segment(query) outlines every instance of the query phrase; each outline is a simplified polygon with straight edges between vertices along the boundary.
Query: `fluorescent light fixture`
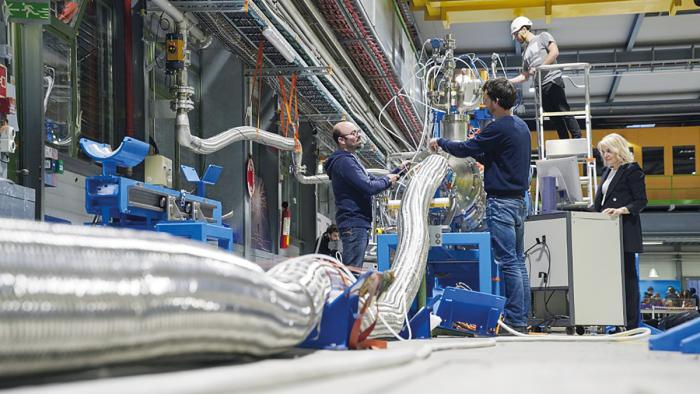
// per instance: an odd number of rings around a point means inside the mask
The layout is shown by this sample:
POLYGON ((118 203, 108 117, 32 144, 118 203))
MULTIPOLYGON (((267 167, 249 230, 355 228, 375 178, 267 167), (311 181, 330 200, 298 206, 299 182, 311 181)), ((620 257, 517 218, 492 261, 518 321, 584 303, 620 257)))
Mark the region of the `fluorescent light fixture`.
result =
POLYGON ((654 128, 655 126, 655 124, 633 124, 631 125, 627 125, 626 128, 654 128))
POLYGON ((651 268, 648 275, 649 278, 657 278, 660 276, 655 268, 651 268))
POLYGON ((290 44, 284 38, 278 31, 268 26, 262 31, 263 35, 277 50, 285 59, 289 63, 293 63, 296 58, 294 50, 290 44))
POLYGON ((663 241, 643 241, 643 245, 663 245, 663 241))

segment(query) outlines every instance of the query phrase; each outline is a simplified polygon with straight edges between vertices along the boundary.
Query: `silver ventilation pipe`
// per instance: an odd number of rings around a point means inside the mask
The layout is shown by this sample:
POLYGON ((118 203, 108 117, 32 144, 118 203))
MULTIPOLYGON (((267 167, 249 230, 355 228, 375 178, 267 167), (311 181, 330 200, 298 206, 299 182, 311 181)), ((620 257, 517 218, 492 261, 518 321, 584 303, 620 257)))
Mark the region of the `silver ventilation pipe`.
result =
POLYGON ((354 280, 334 259, 317 255, 302 256, 282 262, 266 273, 256 265, 226 252, 198 243, 174 238, 165 234, 99 227, 56 225, 30 221, 0 220, 0 376, 5 376, 90 367, 191 354, 248 354, 261 356, 281 352, 303 341, 320 320, 324 305, 354 280))
MULTIPOLYGON (((303 150, 300 144, 296 143, 295 139, 286 137, 250 126, 241 126, 226 130, 205 140, 191 134, 188 114, 184 110, 177 113, 176 120, 176 126, 178 142, 181 146, 185 147, 198 154, 210 154, 216 152, 233 143, 241 141, 252 141, 284 151, 294 151, 294 175, 301 184, 318 184, 330 182, 327 175, 305 175, 306 169, 302 164, 303 150)), ((368 173, 378 176, 387 175, 389 171, 382 169, 368 169, 368 173)))
POLYGON ((216 152, 233 143, 241 141, 252 141, 279 149, 285 151, 291 151, 295 149, 295 139, 289 138, 250 126, 242 126, 229 129, 209 138, 205 139, 200 138, 191 134, 188 116, 187 113, 178 113, 176 117, 176 125, 178 140, 180 145, 196 153, 205 155, 216 152))
MULTIPOLYGON (((378 312, 394 332, 399 332, 404 322, 407 310, 418 293, 421 281, 425 277, 427 257, 430 246, 428 224, 428 212, 430 203, 436 190, 447 174, 448 168, 448 160, 441 155, 433 154, 421 162, 408 184, 401 205, 398 221, 398 244, 392 268, 395 274, 395 279, 386 292, 381 295, 377 302, 378 312)), ((372 337, 388 337, 393 335, 383 324, 377 324, 372 333, 372 337)), ((364 324, 372 317, 368 317, 364 324)))

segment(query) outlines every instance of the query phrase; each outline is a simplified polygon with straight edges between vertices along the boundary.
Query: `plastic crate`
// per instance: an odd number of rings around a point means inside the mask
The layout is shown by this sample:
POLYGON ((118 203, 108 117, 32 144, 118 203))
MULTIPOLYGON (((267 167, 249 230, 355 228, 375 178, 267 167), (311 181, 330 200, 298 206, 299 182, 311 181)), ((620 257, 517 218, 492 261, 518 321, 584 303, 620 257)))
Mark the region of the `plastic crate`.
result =
POLYGON ((497 332, 498 321, 503 311, 505 301, 504 297, 452 287, 447 287, 444 291, 442 298, 437 311, 437 314, 442 320, 440 327, 444 329, 481 336, 494 336, 497 332))

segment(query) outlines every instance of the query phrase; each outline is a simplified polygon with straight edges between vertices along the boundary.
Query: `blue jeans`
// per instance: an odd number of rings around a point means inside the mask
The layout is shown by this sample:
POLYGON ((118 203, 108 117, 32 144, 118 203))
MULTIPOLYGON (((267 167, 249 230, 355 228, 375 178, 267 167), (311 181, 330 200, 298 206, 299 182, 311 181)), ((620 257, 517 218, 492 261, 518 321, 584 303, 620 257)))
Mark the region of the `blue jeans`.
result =
POLYGON ((368 229, 359 227, 352 227, 350 228, 340 228, 339 230, 343 248, 342 253, 342 262, 346 265, 361 268, 363 264, 365 254, 369 240, 368 229))
POLYGON ((494 260, 499 267, 504 279, 506 300, 505 309, 505 320, 507 325, 523 327, 527 325, 531 298, 529 279, 525 263, 524 248, 524 222, 526 215, 526 207, 524 199, 496 198, 487 198, 486 221, 491 235, 492 249, 494 260))

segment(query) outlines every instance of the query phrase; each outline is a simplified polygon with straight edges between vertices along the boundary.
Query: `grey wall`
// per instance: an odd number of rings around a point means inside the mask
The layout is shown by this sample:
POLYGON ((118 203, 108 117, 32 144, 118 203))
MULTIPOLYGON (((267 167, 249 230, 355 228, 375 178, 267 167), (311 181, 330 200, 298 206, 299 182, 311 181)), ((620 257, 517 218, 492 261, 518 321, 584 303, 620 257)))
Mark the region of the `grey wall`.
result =
MULTIPOLYGON (((245 93, 242 63, 216 41, 206 50, 201 51, 202 70, 201 79, 201 111, 202 137, 208 138, 230 128, 243 124, 245 93)), ((215 164, 223 167, 223 171, 217 185, 208 188, 208 197, 221 201, 224 214, 233 210, 234 217, 228 222, 234 230, 237 245, 243 244, 244 227, 243 216, 245 193, 245 143, 235 143, 215 153, 203 157, 204 167, 210 164, 215 164)))

